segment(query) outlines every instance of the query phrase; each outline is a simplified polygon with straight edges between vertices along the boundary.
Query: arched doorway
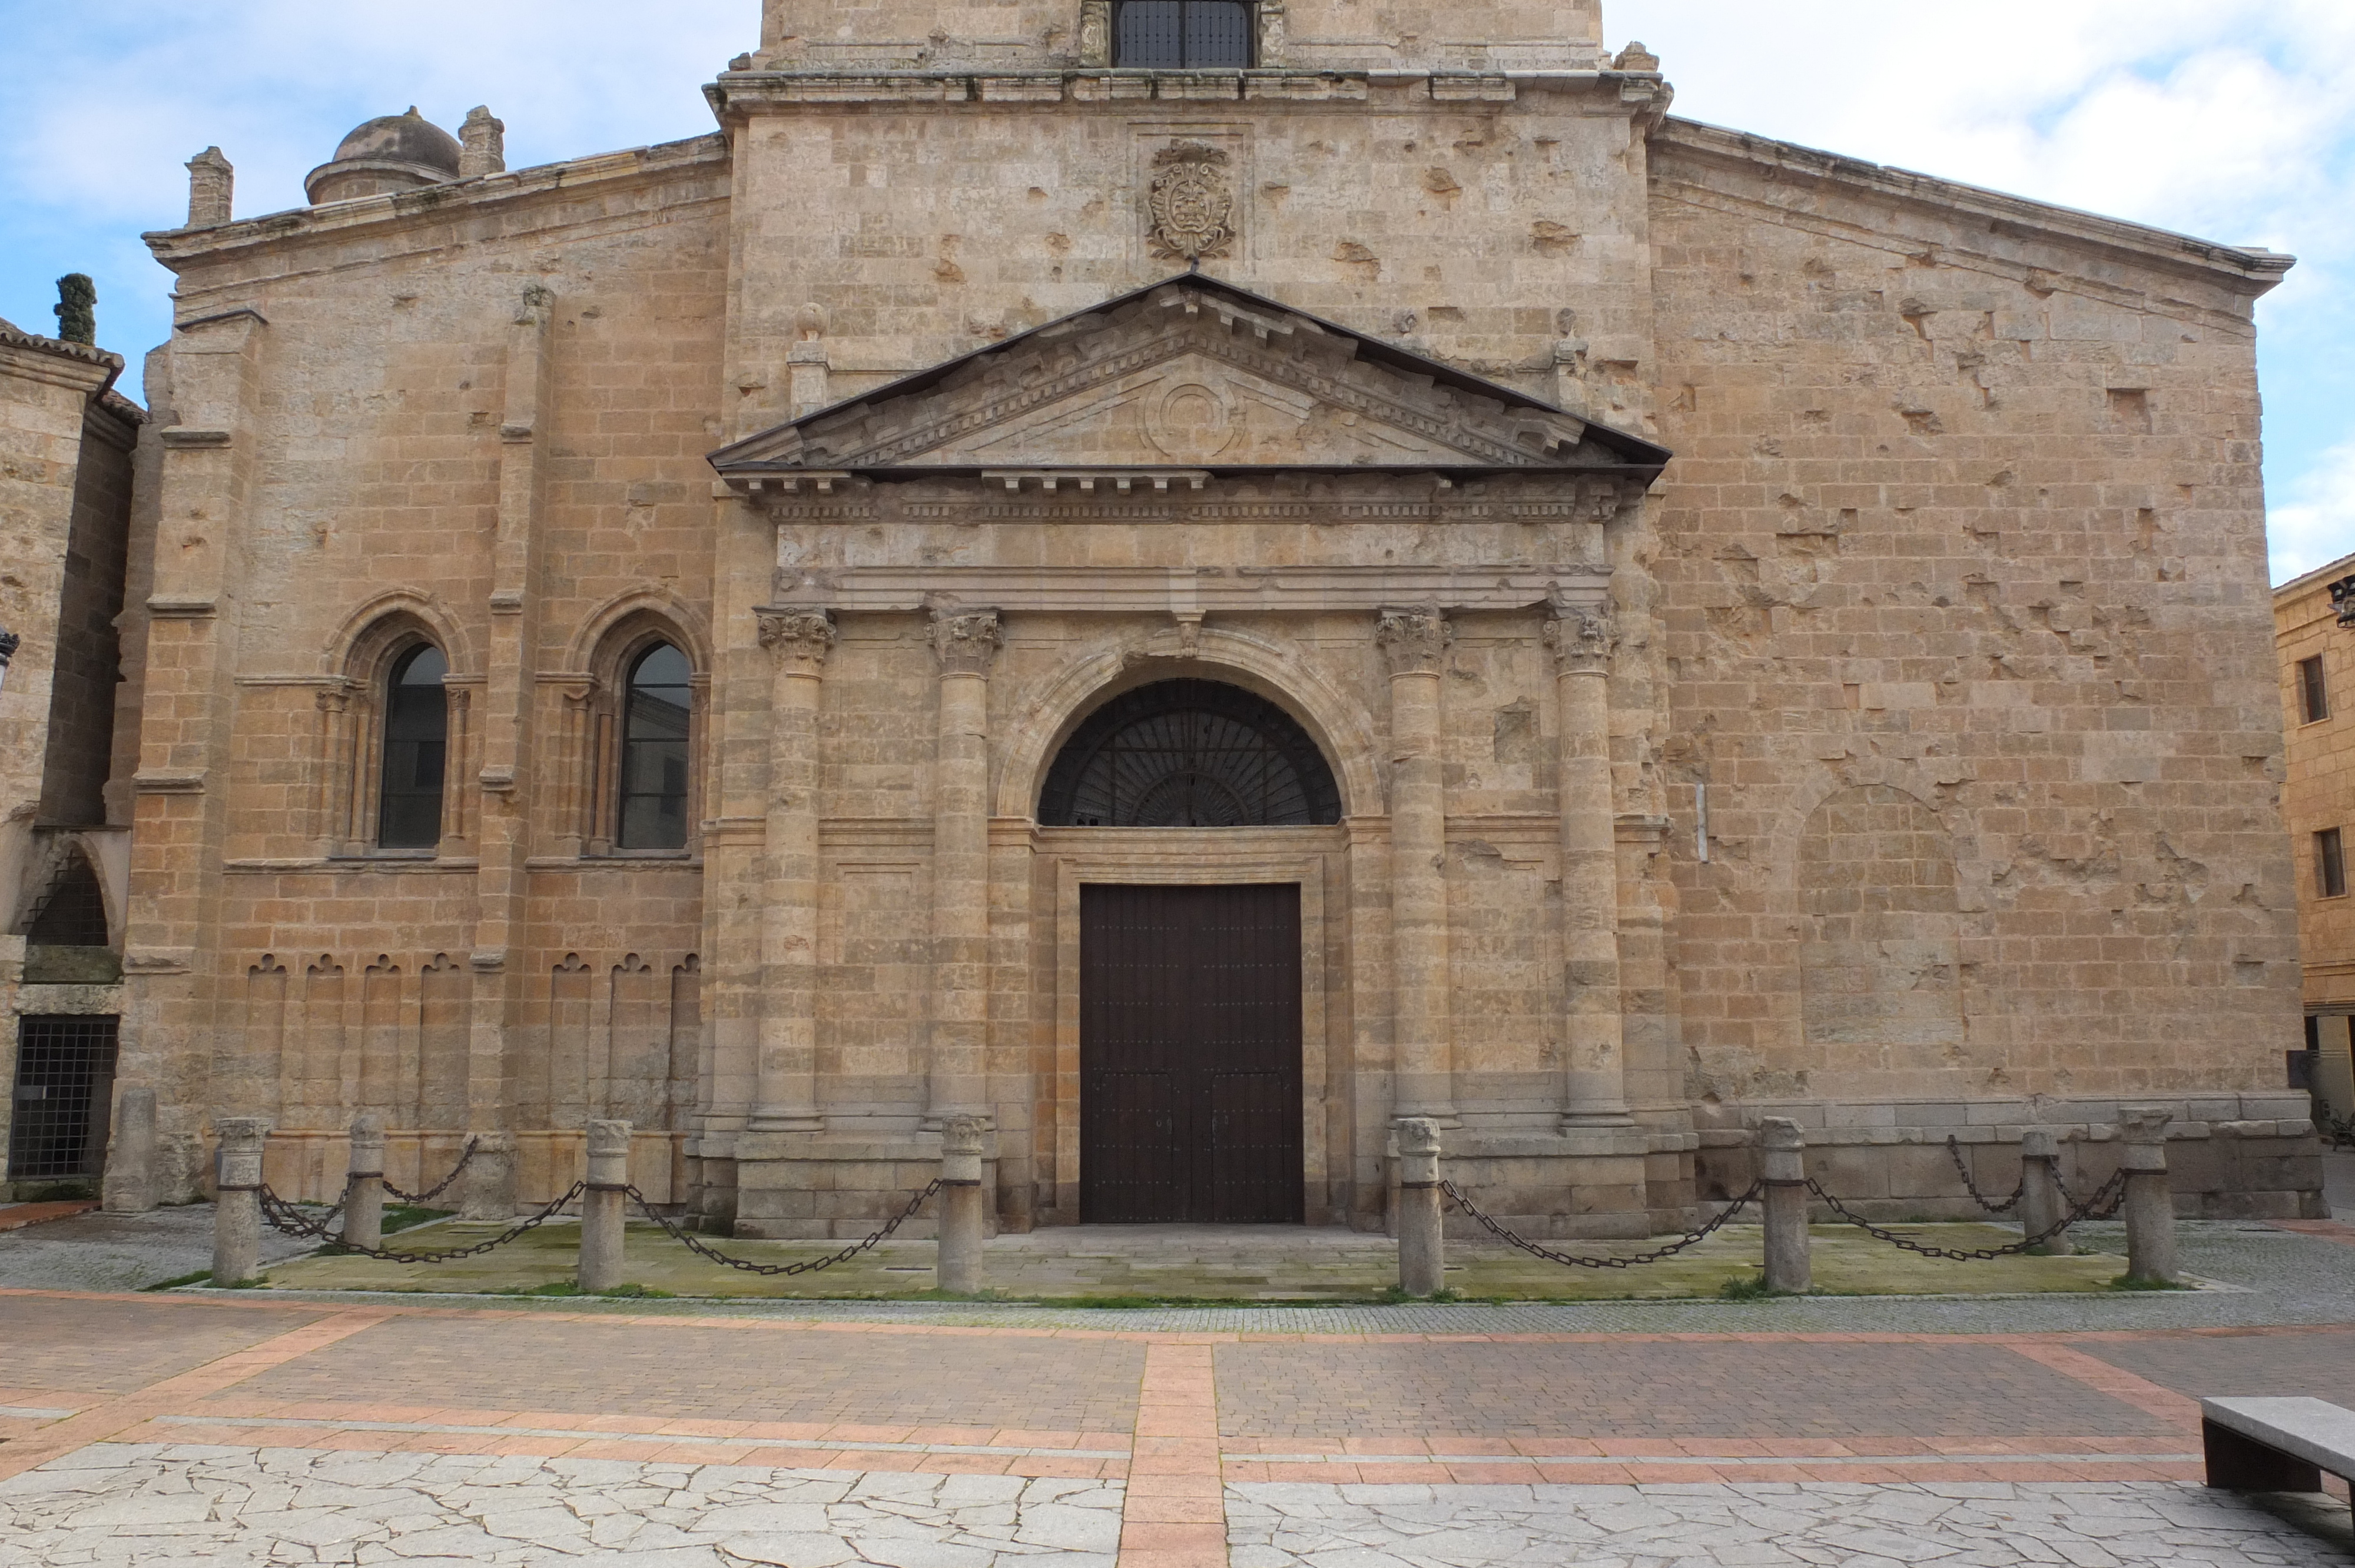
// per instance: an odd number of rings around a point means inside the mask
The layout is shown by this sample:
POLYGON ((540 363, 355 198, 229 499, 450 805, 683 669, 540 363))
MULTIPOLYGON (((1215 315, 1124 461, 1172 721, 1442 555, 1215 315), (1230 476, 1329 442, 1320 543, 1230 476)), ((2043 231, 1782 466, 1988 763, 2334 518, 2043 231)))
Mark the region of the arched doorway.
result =
MULTIPOLYGON (((1304 1165, 1302 889, 1297 883, 1083 885, 1080 898, 1081 1218, 1088 1224, 1300 1224, 1305 1216, 1304 1165)), ((1216 682, 1191 679, 1159 682, 1114 696, 1081 723, 1050 768, 1039 806, 1042 826, 1092 829, 1209 830, 1236 833, 1333 825, 1340 820, 1339 791, 1325 755, 1296 720, 1263 696, 1216 682)))

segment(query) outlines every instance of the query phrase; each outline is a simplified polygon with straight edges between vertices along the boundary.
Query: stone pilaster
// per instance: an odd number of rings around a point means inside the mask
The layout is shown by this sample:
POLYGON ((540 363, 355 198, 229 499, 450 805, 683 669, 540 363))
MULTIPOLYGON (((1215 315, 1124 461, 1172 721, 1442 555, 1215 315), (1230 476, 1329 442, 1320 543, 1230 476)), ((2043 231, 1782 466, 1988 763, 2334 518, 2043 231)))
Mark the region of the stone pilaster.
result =
POLYGON ((1382 611, 1376 632, 1391 678, 1392 760, 1391 799, 1392 948, 1395 1088, 1394 1117, 1455 1120, 1447 891, 1444 874, 1445 801, 1443 772, 1442 676, 1454 629, 1434 607, 1382 611))
POLYGON ((817 1107, 815 1082, 819 856, 818 799, 821 776, 818 724, 824 665, 838 637, 831 617, 824 611, 762 611, 758 618, 760 641, 774 657, 766 836, 766 875, 762 913, 761 1032, 752 1128, 758 1131, 817 1131, 824 1126, 817 1107))
POLYGON ((467 1130, 480 1137, 505 1131, 507 1118, 506 1045, 510 1033, 521 1021, 527 979, 518 948, 526 929, 529 829, 518 784, 531 769, 537 685, 532 677, 538 630, 545 480, 544 416, 550 404, 552 294, 536 285, 527 291, 508 334, 497 524, 494 542, 489 647, 482 705, 478 874, 467 1079, 467 1130))
POLYGON ((1558 768, 1567 1080, 1564 1122, 1569 1127, 1626 1125, 1629 1121, 1625 1083, 1618 910, 1618 870, 1610 748, 1609 672, 1618 638, 1608 609, 1558 605, 1544 632, 1557 660, 1558 768))
POLYGON ((996 610, 939 610, 934 613, 931 638, 939 673, 933 850, 930 1036, 927 1064, 927 1126, 950 1117, 987 1115, 986 1057, 989 965, 988 762, 987 675, 1004 639, 996 610))

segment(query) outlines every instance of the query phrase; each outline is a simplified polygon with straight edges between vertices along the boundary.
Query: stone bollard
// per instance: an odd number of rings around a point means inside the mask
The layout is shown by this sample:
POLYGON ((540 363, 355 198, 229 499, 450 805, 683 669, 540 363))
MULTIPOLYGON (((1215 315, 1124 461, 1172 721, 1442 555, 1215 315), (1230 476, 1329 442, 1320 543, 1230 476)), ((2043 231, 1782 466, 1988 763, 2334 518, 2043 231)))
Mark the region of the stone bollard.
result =
POLYGON ((982 1288, 985 1220, 983 1179, 986 1126, 978 1117, 951 1117, 943 1123, 942 1204, 936 1268, 936 1288, 954 1294, 975 1294, 982 1288))
MULTIPOLYGON (((2019 1212, 2025 1237, 2034 1237, 2048 1231, 2066 1218, 2069 1205, 2063 1194, 2059 1168, 2059 1139, 2050 1128, 2030 1128, 2024 1131, 2021 1147, 2022 1183, 2019 1212)), ((2064 1227, 2028 1250, 2038 1255, 2073 1255, 2075 1246, 2064 1227)))
POLYGON ((2121 1107, 2117 1129, 2123 1146, 2119 1168, 2126 1173, 2124 1211, 2128 1249, 2128 1279, 2133 1282, 2172 1285, 2178 1282, 2174 1208, 2167 1165, 2166 1129, 2173 1116, 2163 1107, 2121 1107))
POLYGON ((151 1087, 129 1087, 121 1092, 114 1114, 101 1192, 103 1209, 109 1213, 144 1213, 156 1207, 157 1097, 151 1087))
POLYGON ((1764 1238, 1764 1286, 1776 1293, 1804 1294, 1811 1289, 1810 1235, 1808 1226, 1809 1195, 1806 1188, 1804 1132, 1796 1121, 1769 1117, 1760 1123, 1761 1175, 1765 1186, 1763 1201, 1764 1238))
POLYGON ((476 1133, 469 1139, 476 1145, 475 1154, 457 1184, 458 1207, 462 1219, 506 1223, 516 1215, 516 1141, 512 1134, 498 1132, 476 1133))
POLYGON ((241 1285, 258 1277, 261 1266, 261 1217, 260 1201, 265 1145, 272 1125, 261 1118, 220 1118, 213 1127, 218 1143, 213 1284, 223 1288, 241 1285))
POLYGON ((372 1250, 382 1248, 386 1131, 382 1117, 371 1112, 362 1112, 351 1123, 342 1240, 346 1245, 372 1250))
POLYGON ((583 1292, 595 1293, 616 1288, 623 1283, 623 1254, 633 1124, 624 1121, 592 1120, 588 1123, 587 1189, 582 1199, 578 1283, 583 1292))
POLYGON ((1444 1257, 1443 1194, 1440 1189, 1441 1129, 1435 1118, 1412 1118, 1398 1121, 1396 1131, 1401 1158, 1401 1187, 1397 1229, 1401 1292, 1419 1298, 1435 1296, 1444 1288, 1444 1257))

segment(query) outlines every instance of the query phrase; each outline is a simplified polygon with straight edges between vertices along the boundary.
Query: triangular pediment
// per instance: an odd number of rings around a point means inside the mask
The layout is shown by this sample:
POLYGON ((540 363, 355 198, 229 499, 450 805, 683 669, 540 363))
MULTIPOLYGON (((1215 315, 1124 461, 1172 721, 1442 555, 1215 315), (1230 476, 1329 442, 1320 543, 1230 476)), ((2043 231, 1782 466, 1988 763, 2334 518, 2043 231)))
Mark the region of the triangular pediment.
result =
POLYGON ((714 467, 732 480, 818 472, 905 478, 1044 471, 1657 471, 1669 454, 1648 442, 1589 423, 1551 405, 1206 278, 1189 275, 1112 302, 737 443, 713 455, 714 467))

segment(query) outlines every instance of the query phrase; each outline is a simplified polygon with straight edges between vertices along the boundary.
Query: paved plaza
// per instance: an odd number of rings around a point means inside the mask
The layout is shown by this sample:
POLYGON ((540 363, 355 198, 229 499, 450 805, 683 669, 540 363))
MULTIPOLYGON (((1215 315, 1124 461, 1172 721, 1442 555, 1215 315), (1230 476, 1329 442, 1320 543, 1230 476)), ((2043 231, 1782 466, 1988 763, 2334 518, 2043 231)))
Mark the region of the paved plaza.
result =
POLYGON ((618 1568, 1775 1568, 1782 1564, 2317 1565, 2355 1563, 2355 1535, 2344 1500, 2219 1494, 2203 1487, 2195 1400, 2203 1393, 2307 1394, 2343 1403, 2355 1381, 2355 1230, 2188 1227, 2186 1255, 2224 1288, 2151 1297, 1952 1302, 1882 1300, 1107 1312, 980 1304, 646 1303, 272 1293, 0 1290, 0 1565, 592 1563, 618 1568), (1827 1330, 1804 1316, 1830 1312, 1860 1319, 1827 1330))

